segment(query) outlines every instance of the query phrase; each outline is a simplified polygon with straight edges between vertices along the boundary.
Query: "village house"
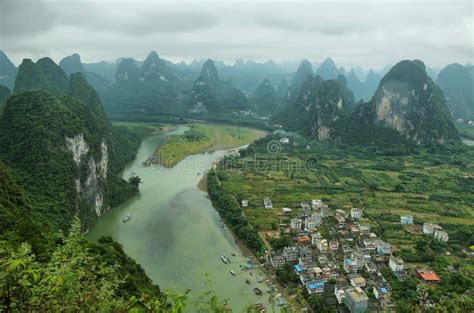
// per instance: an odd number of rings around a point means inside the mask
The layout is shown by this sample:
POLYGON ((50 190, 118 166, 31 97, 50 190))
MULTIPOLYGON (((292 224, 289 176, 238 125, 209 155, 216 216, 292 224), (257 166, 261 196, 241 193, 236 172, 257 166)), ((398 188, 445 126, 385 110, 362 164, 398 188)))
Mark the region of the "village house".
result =
POLYGON ((379 240, 377 246, 377 253, 381 255, 388 255, 391 253, 391 249, 390 244, 381 240, 379 240))
POLYGON ((324 290, 324 282, 312 282, 314 283, 310 283, 306 284, 306 288, 309 294, 322 293, 324 290))
POLYGON ((358 275, 357 276, 350 279, 350 284, 354 287, 361 287, 361 288, 366 286, 366 281, 362 276, 358 275))
POLYGON ((362 217, 362 210, 358 208, 352 208, 351 211, 351 218, 354 219, 361 219, 362 217))
POLYGON ((346 273, 357 273, 357 265, 356 261, 351 259, 352 258, 348 258, 344 260, 343 267, 346 273))
POLYGON ((360 233, 360 235, 366 236, 364 235, 369 235, 370 231, 370 226, 364 224, 360 224, 358 221, 357 225, 359 229, 360 233))
POLYGON ((438 230, 442 230, 442 227, 436 224, 430 223, 424 223, 423 226, 423 233, 430 236, 434 235, 435 230, 440 229, 438 230))
POLYGON ((297 242, 300 244, 309 244, 311 241, 310 237, 309 237, 306 235, 301 235, 303 236, 298 236, 297 238, 297 242))
POLYGON ((285 215, 290 215, 292 213, 292 209, 290 208, 282 208, 282 214, 285 215))
POLYGON ((316 233, 311 235, 311 244, 315 247, 322 238, 321 234, 318 232, 316 233))
POLYGON ((303 201, 300 203, 302 211, 305 212, 309 212, 311 210, 311 206, 305 201, 303 201))
POLYGON ((434 233, 434 238, 441 241, 446 242, 448 242, 449 238, 449 236, 447 232, 441 229, 436 229, 434 233))
POLYGON ((273 207, 272 202, 270 198, 266 197, 267 198, 264 198, 263 202, 265 209, 272 209, 273 207))
POLYGON ((364 291, 361 288, 357 287, 355 288, 351 288, 346 290, 345 292, 345 296, 344 303, 347 307, 351 313, 362 313, 367 311, 368 307, 368 298, 364 291))
POLYGON ((318 199, 314 199, 312 200, 311 201, 311 206, 313 210, 319 209, 322 205, 323 204, 322 200, 318 199))
POLYGON ((305 230, 309 232, 313 232, 315 229, 317 225, 318 227, 321 223, 321 216, 318 214, 314 214, 309 217, 305 219, 305 230))
POLYGON ((285 137, 283 138, 282 138, 278 141, 283 144, 288 144, 289 142, 289 138, 285 137))
POLYGON ((249 205, 249 200, 245 200, 245 199, 241 201, 242 207, 245 208, 243 207, 248 207, 249 205))
POLYGON ((369 273, 373 273, 377 272, 377 268, 374 263, 370 262, 369 262, 365 264, 366 271, 369 273))
POLYGON ((286 261, 284 257, 279 253, 278 253, 275 251, 270 251, 269 255, 269 259, 270 263, 273 267, 277 269, 281 268, 285 265, 286 261))
POLYGON ((329 241, 329 247, 331 251, 337 251, 339 247, 339 241, 337 239, 333 239, 329 241))
POLYGON ((378 241, 377 238, 364 238, 362 242, 367 251, 374 251, 376 250, 378 245, 378 241))
POLYGON ((321 240, 317 243, 317 247, 320 252, 323 252, 321 253, 327 252, 328 248, 328 243, 327 239, 323 239, 321 240))
POLYGON ((389 266, 392 271, 392 272, 397 273, 395 272, 400 272, 404 270, 404 261, 400 258, 398 258, 392 255, 389 260, 389 266))
POLYGON ((423 281, 427 283, 439 283, 441 280, 437 274, 433 271, 428 269, 416 269, 417 276, 423 281))
POLYGON ((285 247, 283 250, 283 256, 286 260, 288 262, 295 261, 299 259, 299 248, 295 246, 291 246, 293 247, 285 247))
POLYGON ((376 299, 379 300, 387 299, 388 297, 388 288, 386 287, 381 287, 376 285, 374 286, 373 287, 373 293, 376 299))
POLYGON ((302 229, 302 220, 298 218, 292 218, 290 222, 290 226, 292 230, 296 230, 298 231, 302 229))
POLYGON ((344 283, 337 283, 335 287, 334 292, 336 299, 338 303, 339 304, 343 303, 345 298, 345 290, 347 289, 347 285, 344 283))
POLYGON ((320 214, 322 218, 327 218, 328 216, 328 212, 329 210, 328 205, 324 204, 320 207, 320 214))
POLYGON ((404 215, 406 216, 401 216, 400 219, 400 223, 404 225, 405 225, 413 224, 413 216, 411 215, 404 215))
POLYGON ((350 223, 349 228, 351 232, 351 235, 354 237, 358 237, 360 234, 360 230, 358 226, 356 225, 358 224, 351 224, 350 223))

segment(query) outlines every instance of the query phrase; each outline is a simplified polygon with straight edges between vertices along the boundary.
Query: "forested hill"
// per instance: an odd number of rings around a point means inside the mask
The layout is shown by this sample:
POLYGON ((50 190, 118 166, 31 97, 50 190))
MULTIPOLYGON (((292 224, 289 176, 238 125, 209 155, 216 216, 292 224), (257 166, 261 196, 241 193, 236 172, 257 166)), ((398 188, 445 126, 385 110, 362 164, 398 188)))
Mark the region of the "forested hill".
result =
POLYGON ((453 123, 441 90, 431 79, 427 74, 424 64, 420 60, 409 61, 398 62, 383 78, 370 102, 364 103, 359 103, 351 110, 354 98, 343 77, 333 80, 324 81, 321 77, 308 77, 297 98, 290 104, 286 110, 276 115, 274 120, 288 129, 323 140, 354 145, 381 145, 385 146, 416 145, 435 145, 455 143, 459 143, 459 135, 453 123))
POLYGON ((26 59, 19 68, 13 96, 8 97, 0 115, 0 211, 0 264, 2 271, 0 278, 0 311, 127 311, 134 308, 146 311, 157 306, 167 306, 167 300, 138 264, 127 256, 120 245, 109 238, 103 238, 94 243, 85 240, 81 235, 96 219, 108 210, 138 192, 138 184, 124 181, 117 174, 134 156, 141 139, 127 131, 113 127, 106 119, 97 93, 87 82, 82 72, 69 76, 49 58, 44 58, 35 63, 26 59))
POLYGON ((124 164, 132 159, 140 140, 128 133, 120 132, 107 121, 103 112, 100 100, 96 92, 87 82, 81 73, 72 74, 70 78, 50 58, 44 58, 35 63, 27 59, 20 65, 15 86, 15 95, 8 99, 0 119, 0 143, 2 147, 0 157, 18 176, 21 184, 29 193, 41 218, 48 224, 55 228, 67 228, 74 216, 78 211, 84 231, 111 207, 136 192, 136 187, 129 184, 117 176, 124 164))

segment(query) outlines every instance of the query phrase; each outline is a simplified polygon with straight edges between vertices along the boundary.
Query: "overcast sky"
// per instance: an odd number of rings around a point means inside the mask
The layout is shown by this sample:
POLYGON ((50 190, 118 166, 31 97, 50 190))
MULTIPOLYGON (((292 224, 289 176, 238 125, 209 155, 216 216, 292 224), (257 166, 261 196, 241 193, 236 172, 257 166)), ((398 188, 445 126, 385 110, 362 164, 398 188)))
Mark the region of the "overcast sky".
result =
POLYGON ((308 59, 313 62, 320 62, 329 55, 337 64, 349 68, 354 65, 379 68, 402 59, 420 58, 432 67, 454 62, 465 63, 474 63, 474 17, 472 1, 463 2, 439 1, 354 2, 341 1, 296 3, 263 1, 259 2, 206 2, 201 4, 178 1, 172 2, 90 1, 86 3, 67 1, 36 1, 0 0, 0 46, 16 65, 24 58, 36 59, 48 55, 58 62, 63 56, 78 52, 84 63, 127 56, 143 60, 150 50, 156 50, 161 57, 176 61, 190 61, 195 58, 212 58, 232 62, 238 58, 264 61, 271 59, 278 61, 308 59))

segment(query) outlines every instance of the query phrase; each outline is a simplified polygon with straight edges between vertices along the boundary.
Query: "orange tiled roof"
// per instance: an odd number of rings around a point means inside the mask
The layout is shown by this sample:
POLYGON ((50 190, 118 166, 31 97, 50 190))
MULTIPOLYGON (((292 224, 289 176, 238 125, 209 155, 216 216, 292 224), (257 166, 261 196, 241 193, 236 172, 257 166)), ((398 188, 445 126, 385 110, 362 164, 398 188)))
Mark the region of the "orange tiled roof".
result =
POLYGON ((439 282, 441 280, 438 275, 434 272, 433 271, 429 271, 419 270, 418 273, 421 278, 426 281, 435 281, 439 282))

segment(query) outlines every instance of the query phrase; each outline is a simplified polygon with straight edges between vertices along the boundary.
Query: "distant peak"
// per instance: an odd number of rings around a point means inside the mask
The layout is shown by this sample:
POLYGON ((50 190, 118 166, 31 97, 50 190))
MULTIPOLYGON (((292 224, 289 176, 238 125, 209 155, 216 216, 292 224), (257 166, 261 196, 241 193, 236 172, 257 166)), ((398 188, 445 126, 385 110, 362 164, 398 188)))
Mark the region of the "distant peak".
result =
POLYGON ((147 59, 159 59, 159 56, 156 51, 153 50, 148 54, 147 59))

